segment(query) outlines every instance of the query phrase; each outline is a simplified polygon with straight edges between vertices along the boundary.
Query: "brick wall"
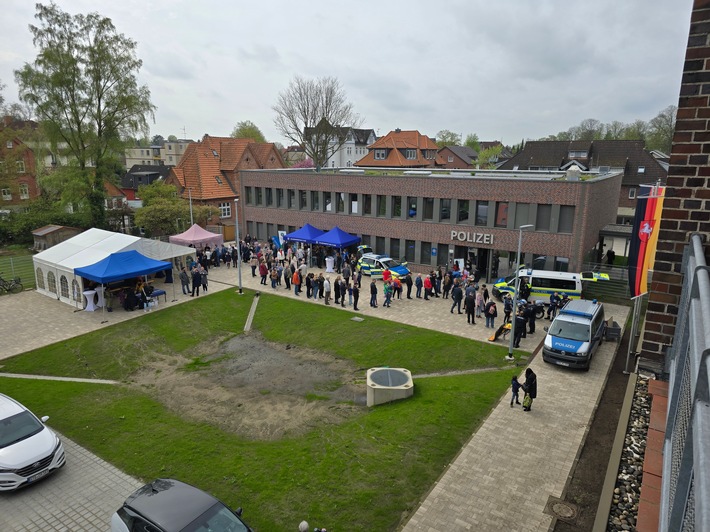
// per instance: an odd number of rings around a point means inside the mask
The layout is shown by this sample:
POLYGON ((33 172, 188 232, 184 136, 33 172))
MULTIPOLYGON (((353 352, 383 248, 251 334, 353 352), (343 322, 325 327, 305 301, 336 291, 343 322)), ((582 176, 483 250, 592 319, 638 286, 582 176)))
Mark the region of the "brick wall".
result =
MULTIPOLYGON (((700 232, 707 236, 710 231, 710 167, 709 163, 710 145, 710 22, 710 0, 695 0, 693 9, 679 100, 676 126, 671 153, 670 165, 656 257, 642 344, 642 354, 647 357, 661 359, 665 346, 671 344, 675 329, 677 309, 679 303, 683 276, 686 272, 681 272, 682 254, 692 232, 700 232)), ((706 257, 709 250, 706 244, 706 257)))

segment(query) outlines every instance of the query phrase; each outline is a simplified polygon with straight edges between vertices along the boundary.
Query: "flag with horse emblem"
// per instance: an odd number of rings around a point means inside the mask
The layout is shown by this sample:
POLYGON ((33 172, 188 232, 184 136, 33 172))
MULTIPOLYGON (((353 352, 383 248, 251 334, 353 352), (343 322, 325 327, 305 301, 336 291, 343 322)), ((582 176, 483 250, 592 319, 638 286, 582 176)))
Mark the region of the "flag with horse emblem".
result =
POLYGON ((642 191, 637 197, 635 219, 630 243, 628 267, 630 292, 633 298, 648 292, 648 270, 653 267, 658 239, 665 187, 641 185, 642 191))

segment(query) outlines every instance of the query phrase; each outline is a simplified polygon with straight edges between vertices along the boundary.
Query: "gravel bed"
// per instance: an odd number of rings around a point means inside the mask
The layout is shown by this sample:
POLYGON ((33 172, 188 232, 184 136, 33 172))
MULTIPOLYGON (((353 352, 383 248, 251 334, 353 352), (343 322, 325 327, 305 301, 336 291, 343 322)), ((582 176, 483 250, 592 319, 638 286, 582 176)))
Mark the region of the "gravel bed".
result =
POLYGON ((643 465, 651 407, 648 392, 648 377, 640 374, 637 381, 623 449, 608 522, 607 531, 623 531, 636 530, 638 508, 643 472, 643 465))

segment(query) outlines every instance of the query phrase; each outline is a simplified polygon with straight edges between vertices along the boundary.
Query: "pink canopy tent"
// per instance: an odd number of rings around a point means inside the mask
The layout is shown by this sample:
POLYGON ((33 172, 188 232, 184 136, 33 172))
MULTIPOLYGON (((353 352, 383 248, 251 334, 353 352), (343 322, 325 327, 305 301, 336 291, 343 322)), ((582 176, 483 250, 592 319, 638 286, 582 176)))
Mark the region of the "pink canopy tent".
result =
POLYGON ((224 243, 223 235, 210 232, 195 224, 194 225, 184 232, 180 234, 169 237, 170 243, 178 244, 187 246, 188 245, 198 248, 204 247, 208 245, 213 248, 224 243))

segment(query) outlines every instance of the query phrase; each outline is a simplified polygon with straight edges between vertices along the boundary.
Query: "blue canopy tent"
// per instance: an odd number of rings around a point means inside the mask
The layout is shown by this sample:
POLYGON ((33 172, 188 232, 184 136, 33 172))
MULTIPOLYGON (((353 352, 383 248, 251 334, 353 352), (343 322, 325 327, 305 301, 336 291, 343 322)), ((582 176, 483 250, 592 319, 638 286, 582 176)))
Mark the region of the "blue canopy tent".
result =
POLYGON ((291 233, 286 234, 284 238, 285 241, 292 241, 312 244, 316 242, 316 239, 325 234, 324 232, 314 227, 309 224, 305 224, 303 227, 291 233))
POLYGON ((332 229, 315 240, 316 244, 328 246, 341 249, 357 243, 361 241, 360 237, 348 233, 336 226, 332 229))
POLYGON ((104 259, 94 264, 87 266, 73 269, 75 274, 90 280, 101 283, 103 291, 103 285, 115 281, 148 275, 148 274, 172 268, 172 264, 169 262, 152 259, 143 255, 134 249, 129 251, 113 253, 104 259))

